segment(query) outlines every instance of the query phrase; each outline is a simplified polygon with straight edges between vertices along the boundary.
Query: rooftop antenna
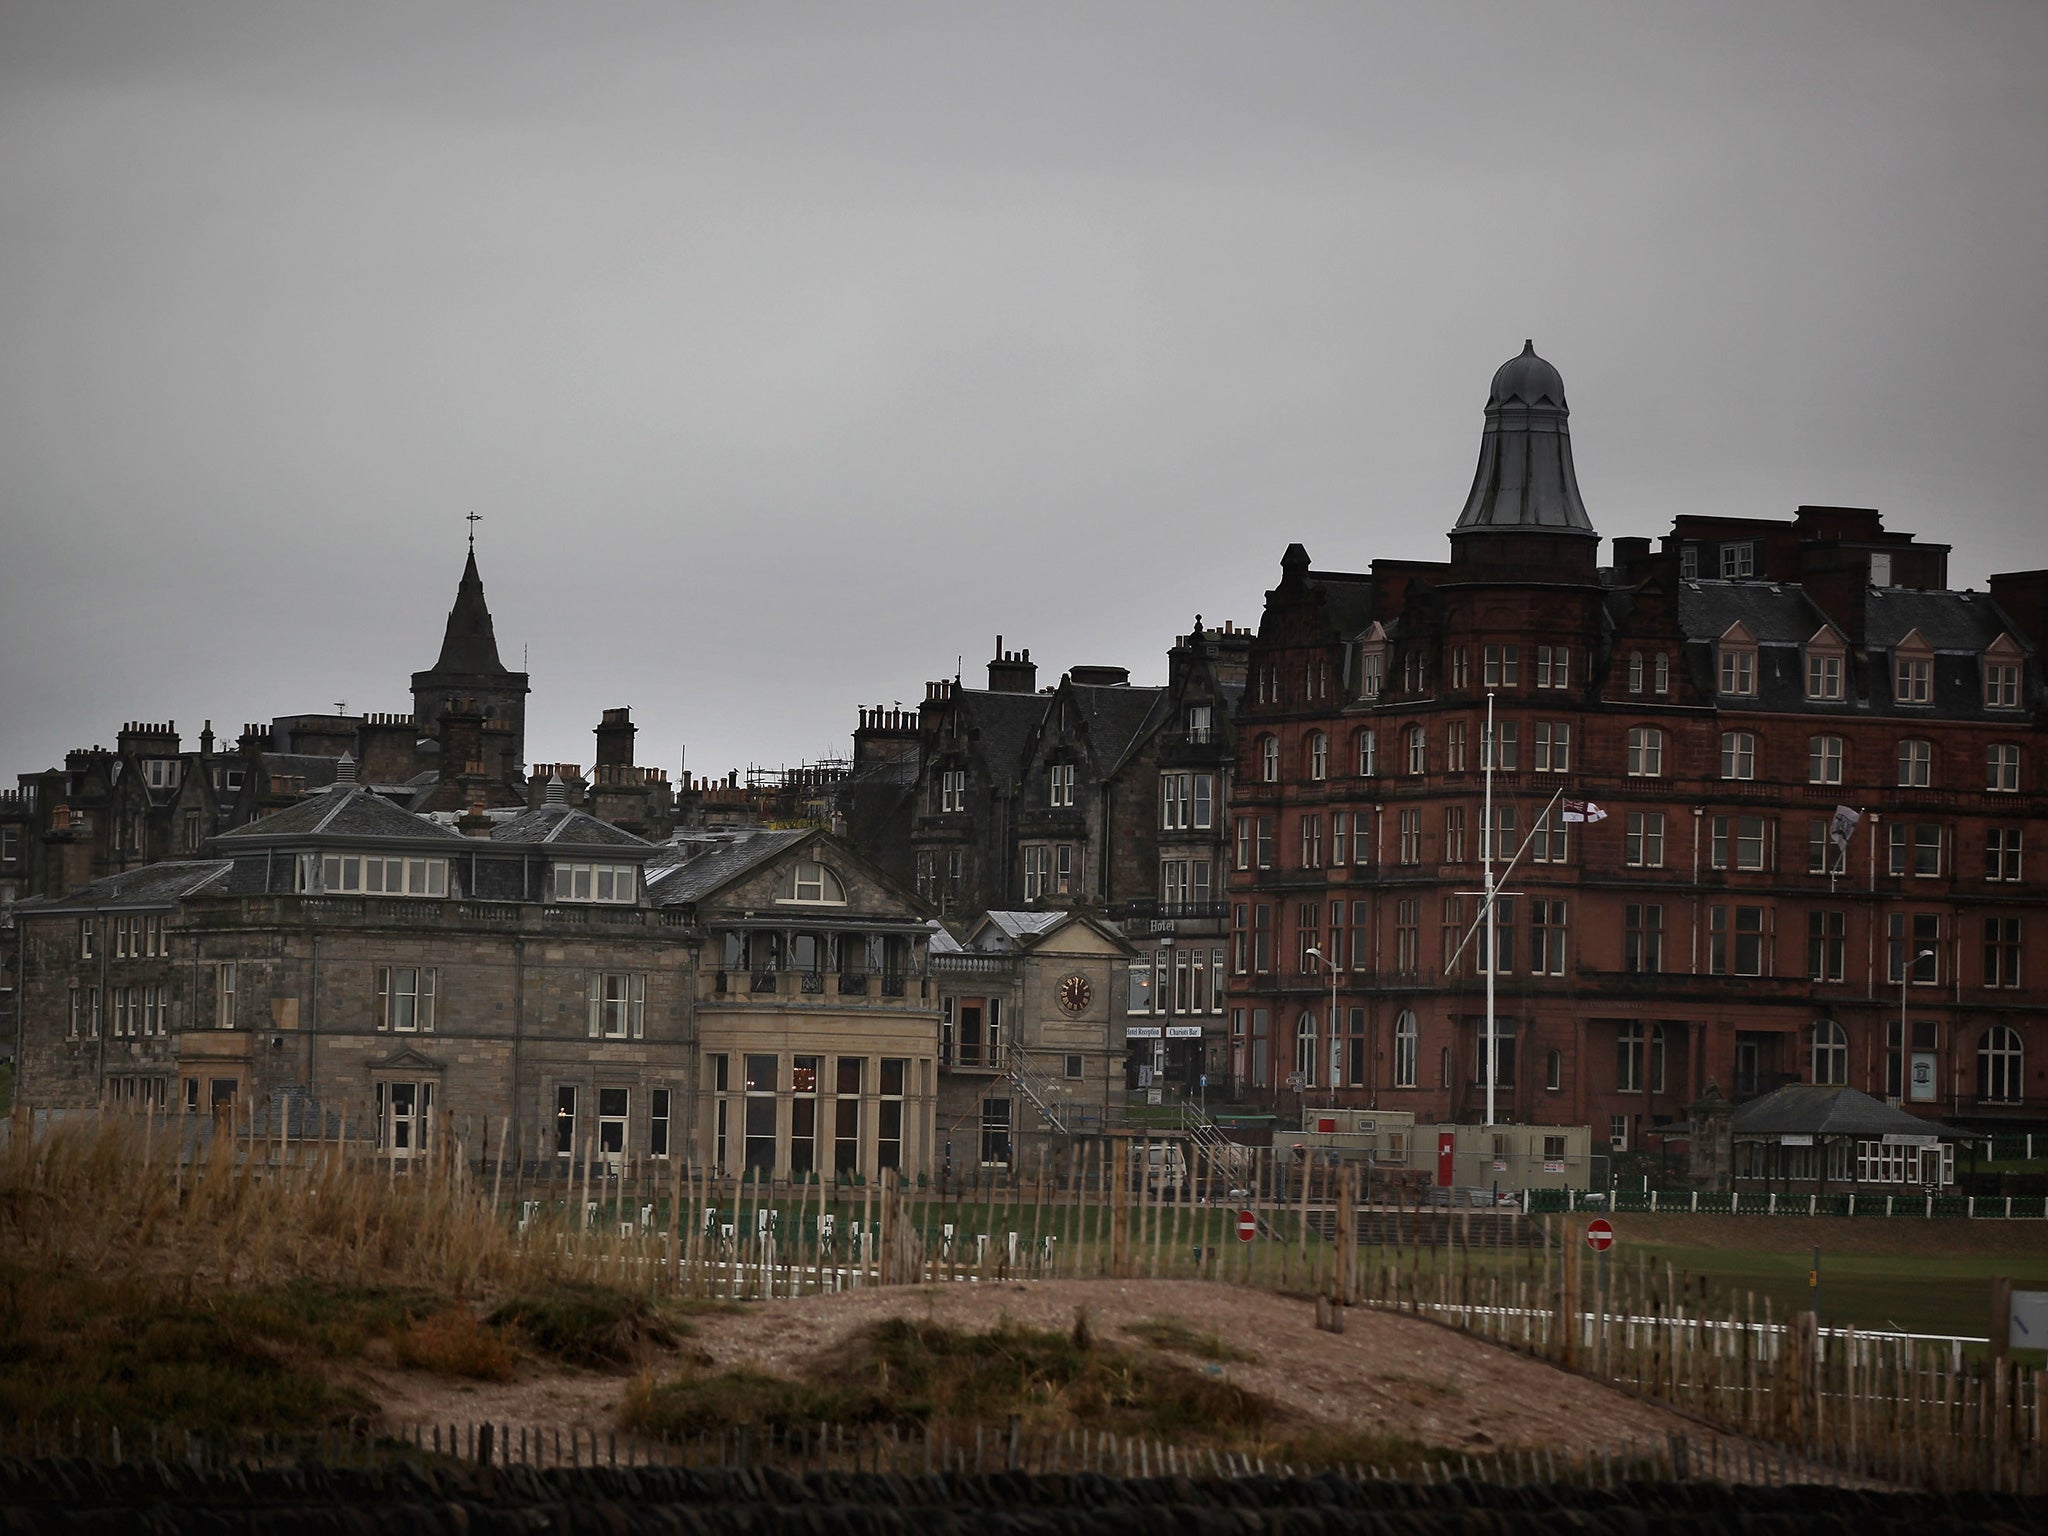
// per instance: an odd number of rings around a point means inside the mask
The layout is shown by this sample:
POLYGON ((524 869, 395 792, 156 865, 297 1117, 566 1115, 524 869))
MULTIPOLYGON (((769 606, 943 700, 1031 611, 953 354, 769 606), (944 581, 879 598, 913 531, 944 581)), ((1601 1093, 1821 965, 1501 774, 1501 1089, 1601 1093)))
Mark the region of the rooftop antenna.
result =
POLYGON ((465 519, 470 525, 468 539, 469 551, 473 554, 474 549, 475 525, 480 519, 480 515, 472 511, 467 514, 465 519))
POLYGON ((334 701, 334 705, 337 715, 345 714, 347 701, 344 699, 334 701))

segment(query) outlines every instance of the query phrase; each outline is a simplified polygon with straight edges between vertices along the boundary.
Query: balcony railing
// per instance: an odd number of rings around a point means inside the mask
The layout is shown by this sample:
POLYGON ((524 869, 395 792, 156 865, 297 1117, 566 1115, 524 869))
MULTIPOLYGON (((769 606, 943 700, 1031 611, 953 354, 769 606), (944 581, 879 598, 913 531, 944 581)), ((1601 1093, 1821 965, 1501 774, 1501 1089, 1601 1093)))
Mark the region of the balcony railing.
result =
POLYGON ((810 995, 822 995, 824 991, 824 977, 822 973, 814 971, 801 972, 800 993, 810 995))
POLYGON ((756 994, 772 994, 778 991, 779 973, 773 970, 754 971, 751 980, 751 991, 756 994))
POLYGON ((858 997, 865 998, 868 994, 868 976, 864 973, 846 972, 837 977, 837 992, 840 997, 858 997))
POLYGON ((971 953, 934 953, 929 958, 930 968, 934 974, 951 975, 995 976, 1007 974, 1012 962, 1010 957, 1002 955, 971 953))
POLYGON ((881 995, 885 997, 904 997, 907 991, 907 977, 899 974, 887 974, 882 977, 881 995))

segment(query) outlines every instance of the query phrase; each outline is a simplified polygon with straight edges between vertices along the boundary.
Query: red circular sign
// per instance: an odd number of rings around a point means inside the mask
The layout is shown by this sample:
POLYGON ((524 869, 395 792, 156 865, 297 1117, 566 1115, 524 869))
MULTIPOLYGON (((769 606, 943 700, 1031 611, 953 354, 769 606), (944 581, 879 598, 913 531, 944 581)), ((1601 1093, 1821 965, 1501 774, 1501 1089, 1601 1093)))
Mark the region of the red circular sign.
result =
POLYGON ((1242 1209, 1237 1216, 1237 1235, 1241 1241, 1251 1241, 1257 1235, 1257 1219, 1254 1212, 1242 1209))
POLYGON ((1603 1252, 1612 1246, 1614 1239, 1614 1232, 1609 1222, 1604 1218, 1596 1218, 1587 1225, 1585 1236, 1588 1244, 1595 1252, 1603 1252))

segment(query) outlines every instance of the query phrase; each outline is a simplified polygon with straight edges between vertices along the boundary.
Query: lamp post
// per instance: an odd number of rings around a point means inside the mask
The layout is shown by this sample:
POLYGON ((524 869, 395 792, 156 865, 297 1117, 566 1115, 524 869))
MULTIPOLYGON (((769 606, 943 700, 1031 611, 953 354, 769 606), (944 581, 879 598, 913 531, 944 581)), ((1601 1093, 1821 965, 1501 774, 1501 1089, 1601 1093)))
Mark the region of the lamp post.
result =
MULTIPOLYGON (((1336 967, 1332 965, 1319 948, 1311 946, 1306 952, 1324 965, 1330 976, 1330 1005, 1327 1022, 1328 1028, 1327 1038, 1332 1042, 1332 1052, 1337 1038, 1337 998, 1338 976, 1336 967)), ((1329 1070, 1329 1058, 1325 1057, 1326 1074, 1332 1079, 1326 1086, 1330 1089, 1330 1107, 1335 1108, 1334 1087, 1334 1072, 1329 1070)))
POLYGON ((1911 1098, 1911 1051, 1907 1020, 1907 1001, 1908 987, 1912 970, 1921 958, 1933 958, 1937 952, 1932 949, 1922 949, 1902 963, 1900 984, 1899 1047, 1901 1062, 1901 1082, 1902 1098, 1911 1098))

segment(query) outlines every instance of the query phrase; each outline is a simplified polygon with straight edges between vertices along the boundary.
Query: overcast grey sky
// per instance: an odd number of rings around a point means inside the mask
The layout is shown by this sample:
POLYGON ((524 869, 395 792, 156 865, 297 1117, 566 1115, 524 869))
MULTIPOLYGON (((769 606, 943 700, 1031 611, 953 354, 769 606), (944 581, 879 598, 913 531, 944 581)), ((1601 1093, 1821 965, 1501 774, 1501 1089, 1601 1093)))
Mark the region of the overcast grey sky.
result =
POLYGON ((857 704, 921 699, 923 681, 984 663, 997 632, 1057 670, 1110 661, 1151 682, 1192 614, 1251 623, 1291 539, 1326 566, 1442 554, 1471 478, 1489 375, 1530 336, 1566 377, 1584 499, 1602 535, 1657 534, 1681 511, 1781 517, 1802 501, 1879 505, 1892 523, 1953 544, 1956 582, 2048 563, 2040 463, 2048 382, 2048 4, 1429 4, 731 5, 0 0, 0 774, 44 767, 137 717, 222 727, 307 708, 406 709, 408 674, 433 662, 475 508, 479 558, 507 663, 531 647, 530 757, 587 762, 600 709, 632 705, 644 763, 706 771, 843 753, 857 704))

